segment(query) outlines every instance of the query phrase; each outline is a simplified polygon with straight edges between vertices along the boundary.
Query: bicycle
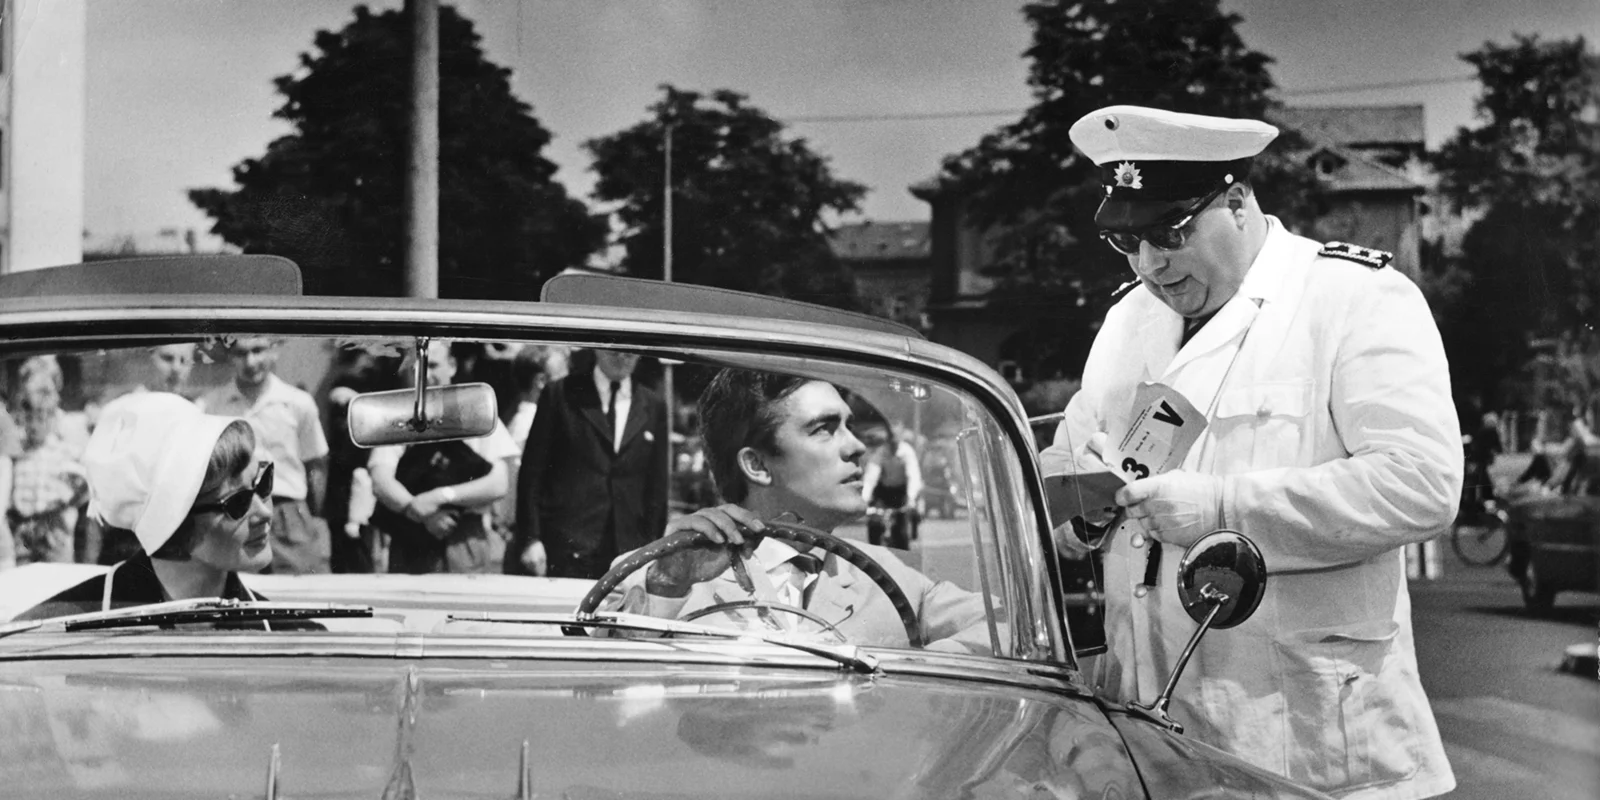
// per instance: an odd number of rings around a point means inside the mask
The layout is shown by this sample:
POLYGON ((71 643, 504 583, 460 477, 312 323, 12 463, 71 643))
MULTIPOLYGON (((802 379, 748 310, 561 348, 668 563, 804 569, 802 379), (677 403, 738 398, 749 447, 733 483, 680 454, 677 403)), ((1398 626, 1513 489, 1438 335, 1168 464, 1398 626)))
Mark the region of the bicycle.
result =
POLYGON ((1494 496, 1487 475, 1475 476, 1469 474, 1463 492, 1461 508, 1452 524, 1450 536, 1452 549, 1464 563, 1479 566, 1491 566, 1506 557, 1509 545, 1507 526, 1509 515, 1494 496))
POLYGON ((867 513, 867 529, 869 543, 908 551, 911 539, 916 537, 916 513, 914 509, 902 508, 887 508, 879 506, 870 506, 867 513))

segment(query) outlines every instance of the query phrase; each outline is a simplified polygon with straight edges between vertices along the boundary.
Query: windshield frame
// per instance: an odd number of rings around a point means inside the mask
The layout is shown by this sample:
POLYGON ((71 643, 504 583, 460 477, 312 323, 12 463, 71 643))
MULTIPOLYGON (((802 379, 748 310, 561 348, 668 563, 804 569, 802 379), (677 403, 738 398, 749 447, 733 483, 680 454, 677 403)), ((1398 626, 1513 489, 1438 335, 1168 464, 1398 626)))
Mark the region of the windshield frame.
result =
POLYGON ((1013 658, 1076 665, 1061 614, 1060 582, 1032 433, 1018 397, 995 371, 966 354, 912 337, 831 325, 697 313, 692 318, 660 310, 540 303, 332 297, 193 295, 125 295, 7 298, 0 301, 0 358, 43 351, 90 350, 219 336, 269 332, 276 335, 409 340, 422 330, 431 337, 511 340, 536 339, 599 347, 626 345, 630 350, 669 357, 681 349, 712 357, 757 349, 767 356, 839 360, 875 366, 942 383, 969 395, 989 413, 1008 441, 993 443, 1007 486, 997 518, 1033 522, 1035 535, 1011 535, 997 567, 1007 580, 1004 601, 1011 609, 1026 606, 1028 614, 1008 614, 1013 658))

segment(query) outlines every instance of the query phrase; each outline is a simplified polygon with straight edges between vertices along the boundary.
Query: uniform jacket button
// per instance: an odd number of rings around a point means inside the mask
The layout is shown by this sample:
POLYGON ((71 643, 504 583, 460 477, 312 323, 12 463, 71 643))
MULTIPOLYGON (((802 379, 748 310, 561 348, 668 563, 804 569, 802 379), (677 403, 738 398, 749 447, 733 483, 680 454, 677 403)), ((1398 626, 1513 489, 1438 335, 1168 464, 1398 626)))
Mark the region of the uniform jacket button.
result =
POLYGON ((1145 538, 1143 534, 1139 533, 1134 533, 1130 538, 1130 546, 1137 549, 1142 548, 1145 542, 1145 538))
POLYGON ((1134 590, 1134 596, 1137 598, 1143 598, 1148 594, 1149 588, 1144 585, 1137 585, 1134 590))

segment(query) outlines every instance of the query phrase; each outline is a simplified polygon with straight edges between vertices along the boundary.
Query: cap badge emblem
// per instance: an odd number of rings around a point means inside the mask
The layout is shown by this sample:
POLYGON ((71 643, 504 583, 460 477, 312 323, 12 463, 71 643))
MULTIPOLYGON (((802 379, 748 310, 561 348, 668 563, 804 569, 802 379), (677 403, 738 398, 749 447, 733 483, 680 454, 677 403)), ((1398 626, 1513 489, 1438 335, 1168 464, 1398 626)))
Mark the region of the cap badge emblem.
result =
POLYGON ((1134 189, 1142 189, 1142 175, 1133 162, 1120 162, 1116 170, 1115 176, 1116 186, 1134 189))

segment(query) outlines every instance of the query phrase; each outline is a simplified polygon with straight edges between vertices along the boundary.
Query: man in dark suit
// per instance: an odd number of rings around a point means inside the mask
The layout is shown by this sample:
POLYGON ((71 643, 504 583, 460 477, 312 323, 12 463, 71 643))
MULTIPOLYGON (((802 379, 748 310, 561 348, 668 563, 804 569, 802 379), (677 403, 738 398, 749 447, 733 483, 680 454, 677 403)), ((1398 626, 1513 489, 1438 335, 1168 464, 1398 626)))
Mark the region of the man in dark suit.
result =
POLYGON ((667 504, 667 426, 665 405, 658 394, 632 380, 638 355, 597 349, 594 369, 579 369, 542 390, 518 475, 517 529, 504 563, 506 573, 596 579, 605 573, 616 556, 660 538, 665 528, 667 504))

